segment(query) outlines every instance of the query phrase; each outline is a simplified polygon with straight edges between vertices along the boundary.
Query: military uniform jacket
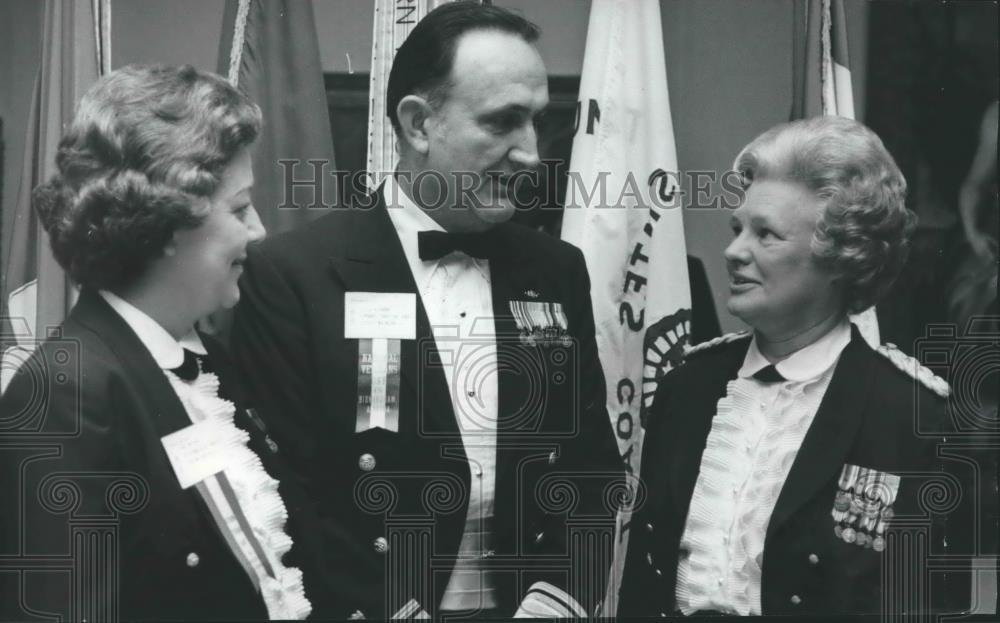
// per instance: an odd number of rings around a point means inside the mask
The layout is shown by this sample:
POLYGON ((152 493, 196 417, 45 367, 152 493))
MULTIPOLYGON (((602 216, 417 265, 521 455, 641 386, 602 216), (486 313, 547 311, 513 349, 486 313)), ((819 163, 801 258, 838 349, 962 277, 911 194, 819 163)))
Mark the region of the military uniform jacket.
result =
MULTIPOLYGON (((117 603, 114 613, 122 620, 267 620, 266 606, 213 521, 210 511, 194 487, 182 490, 159 439, 192 423, 167 378, 133 330, 96 292, 86 289, 56 336, 43 343, 17 373, 0 401, 0 419, 10 425, 1 430, 0 471, 4 504, 2 553, 27 556, 21 568, 39 568, 32 560, 56 557, 38 571, 4 575, 3 602, 15 619, 26 619, 30 613, 57 613, 71 620, 100 620, 113 616, 107 605, 117 603), (75 595, 70 593, 71 581, 78 583, 75 595)), ((306 594, 313 604, 313 615, 324 616, 323 542, 306 500, 287 477, 262 432, 240 406, 233 370, 217 343, 203 338, 213 368, 220 380, 221 396, 237 402, 235 423, 250 433, 250 445, 271 475, 282 481, 280 492, 290 517, 285 529, 296 543, 283 562, 303 570, 306 594)))
MULTIPOLYGON (((918 581, 933 557, 966 552, 957 544, 970 529, 959 521, 958 505, 971 503, 968 494, 960 501, 958 480, 969 476, 961 462, 947 465, 936 456, 941 434, 916 435, 915 430, 942 431, 945 401, 872 350, 852 325, 852 339, 840 356, 830 383, 783 486, 766 531, 762 563, 761 608, 764 615, 824 615, 882 612, 883 600, 891 612, 968 609, 970 592, 969 575, 953 571, 961 559, 951 560, 951 573, 939 565, 922 591, 883 590, 882 573, 897 574, 898 586, 918 581), (847 542, 837 536, 832 512, 844 464, 857 465, 901 476, 884 554, 847 542), (892 536, 906 534, 927 544, 923 549, 900 545, 892 536), (936 500, 920 489, 926 485, 944 495, 936 500), (958 476, 943 473, 944 467, 956 468, 958 476)), ((647 420, 641 468, 643 502, 631 521, 629 549, 620 594, 619 615, 657 616, 676 612, 675 586, 680 544, 702 457, 718 401, 741 366, 751 340, 747 337, 698 352, 662 380, 647 420)))
MULTIPOLYGON (((232 349, 243 371, 258 386, 265 416, 300 478, 324 508, 324 514, 338 538, 335 548, 337 616, 389 617, 411 599, 431 613, 443 595, 463 531, 472 477, 439 358, 442 350, 476 345, 436 345, 422 302, 417 294, 416 340, 401 340, 398 431, 376 428, 357 431, 359 340, 345 338, 345 292, 418 293, 412 274, 380 193, 370 197, 374 205, 338 209, 300 230, 268 239, 250 251, 233 329, 232 349)), ((489 260, 495 324, 498 370, 498 412, 493 547, 481 555, 505 570, 497 574, 497 596, 502 611, 512 614, 529 586, 542 580, 568 591, 587 609, 594 607, 603 587, 608 546, 589 543, 570 551, 570 530, 611 532, 615 502, 606 490, 624 476, 605 405, 605 385, 597 354, 587 272, 581 252, 568 244, 509 222, 493 229, 495 246, 504 253, 489 260), (528 342, 520 334, 510 306, 515 301, 549 302, 562 308, 569 327, 562 336, 528 342), (586 558, 596 561, 600 573, 581 572, 586 558)))

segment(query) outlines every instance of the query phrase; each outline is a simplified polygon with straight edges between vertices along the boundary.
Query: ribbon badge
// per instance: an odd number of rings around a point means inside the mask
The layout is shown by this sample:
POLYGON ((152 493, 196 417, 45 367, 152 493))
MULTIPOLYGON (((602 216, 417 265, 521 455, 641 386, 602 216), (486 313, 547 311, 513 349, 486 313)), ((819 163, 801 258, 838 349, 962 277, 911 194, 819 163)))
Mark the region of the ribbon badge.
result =
POLYGON ((896 498, 901 477, 893 474, 855 465, 845 464, 838 482, 838 489, 831 514, 835 523, 834 532, 837 538, 849 543, 880 552, 885 549, 885 540, 884 533, 889 522, 894 516, 892 505, 896 498))

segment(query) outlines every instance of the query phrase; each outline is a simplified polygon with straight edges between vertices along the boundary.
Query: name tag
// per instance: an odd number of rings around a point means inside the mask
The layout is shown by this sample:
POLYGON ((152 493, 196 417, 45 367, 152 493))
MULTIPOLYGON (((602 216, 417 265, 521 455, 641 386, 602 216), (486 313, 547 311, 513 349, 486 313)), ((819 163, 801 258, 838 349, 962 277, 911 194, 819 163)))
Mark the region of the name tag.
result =
POLYGON ((224 470, 227 466, 229 457, 226 450, 231 441, 217 424, 211 421, 205 421, 191 425, 160 438, 181 487, 186 489, 224 470))
POLYGON ((345 338, 350 339, 378 338, 387 339, 416 339, 416 295, 412 293, 392 293, 348 292, 345 296, 345 338))

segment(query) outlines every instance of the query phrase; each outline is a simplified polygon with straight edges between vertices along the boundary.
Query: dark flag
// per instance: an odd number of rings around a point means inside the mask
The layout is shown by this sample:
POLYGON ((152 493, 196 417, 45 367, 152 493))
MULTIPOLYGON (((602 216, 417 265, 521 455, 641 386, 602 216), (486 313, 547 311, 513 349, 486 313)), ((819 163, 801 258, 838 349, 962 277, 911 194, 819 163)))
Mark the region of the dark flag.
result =
POLYGON ((227 0, 221 37, 219 72, 261 107, 264 121, 263 131, 253 152, 254 189, 252 194, 253 202, 269 235, 289 230, 322 215, 336 199, 334 180, 334 150, 312 3, 287 0, 227 0), (293 174, 299 184, 292 187, 293 174))

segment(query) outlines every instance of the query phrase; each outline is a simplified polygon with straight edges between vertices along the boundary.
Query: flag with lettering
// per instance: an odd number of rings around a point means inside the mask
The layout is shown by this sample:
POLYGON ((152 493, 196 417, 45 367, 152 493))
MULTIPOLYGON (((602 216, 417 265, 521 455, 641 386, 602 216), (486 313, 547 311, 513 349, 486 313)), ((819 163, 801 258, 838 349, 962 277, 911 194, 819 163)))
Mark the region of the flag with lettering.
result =
MULTIPOLYGON (((628 472, 638 477, 641 452, 641 413, 650 405, 658 379, 681 360, 688 341, 691 304, 677 170, 677 162, 669 100, 659 3, 624 0, 594 0, 591 6, 561 238, 582 249, 589 269, 599 353, 607 381, 608 408, 628 472)), ((627 540, 629 512, 620 513, 614 568, 601 615, 612 617, 627 540)))
POLYGON ((293 0, 227 0, 220 43, 219 72, 262 108, 264 124, 253 153, 254 187, 252 193, 254 205, 269 235, 292 229, 325 213, 338 200, 334 174, 335 168, 334 147, 312 3, 293 0))
POLYGON ((36 342, 47 337, 48 330, 60 324, 72 306, 76 293, 52 254, 47 235, 31 207, 32 189, 56 173, 55 154, 65 128, 71 121, 77 104, 84 93, 101 74, 110 70, 110 0, 45 0, 40 36, 42 57, 31 98, 20 182, 16 201, 11 210, 3 214, 3 278, 0 284, 2 371, 0 375, 0 391, 4 389, 16 370, 32 351, 36 342))
POLYGON ((387 116, 386 103, 386 91, 391 67, 397 51, 419 20, 436 7, 453 0, 408 0, 404 3, 397 0, 374 0, 373 45, 372 49, 370 77, 369 137, 367 154, 367 169, 371 176, 371 190, 378 188, 384 175, 393 171, 398 157, 394 130, 387 116))
MULTIPOLYGON (((855 114, 848 49, 846 16, 843 0, 804 0, 793 3, 793 101, 791 115, 792 120, 822 115, 834 115, 854 119, 855 114)), ((851 321, 858 326, 862 334, 874 348, 880 344, 878 323, 874 307, 852 316, 851 321)))

